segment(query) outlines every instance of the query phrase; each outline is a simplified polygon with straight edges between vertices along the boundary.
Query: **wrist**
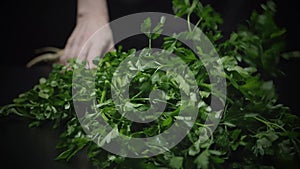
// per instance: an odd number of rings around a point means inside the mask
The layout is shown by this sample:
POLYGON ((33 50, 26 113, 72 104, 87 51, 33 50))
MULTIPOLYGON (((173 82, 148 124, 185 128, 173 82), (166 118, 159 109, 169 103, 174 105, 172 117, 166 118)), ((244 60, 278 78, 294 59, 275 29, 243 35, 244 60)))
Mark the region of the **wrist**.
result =
POLYGON ((81 13, 83 14, 78 14, 77 17, 77 23, 87 22, 92 21, 96 21, 100 23, 105 24, 109 22, 108 17, 106 17, 102 15, 95 13, 81 13))
POLYGON ((106 0, 78 0, 77 17, 77 21, 86 20, 96 20, 107 23, 108 21, 109 23, 109 19, 107 7, 106 0))

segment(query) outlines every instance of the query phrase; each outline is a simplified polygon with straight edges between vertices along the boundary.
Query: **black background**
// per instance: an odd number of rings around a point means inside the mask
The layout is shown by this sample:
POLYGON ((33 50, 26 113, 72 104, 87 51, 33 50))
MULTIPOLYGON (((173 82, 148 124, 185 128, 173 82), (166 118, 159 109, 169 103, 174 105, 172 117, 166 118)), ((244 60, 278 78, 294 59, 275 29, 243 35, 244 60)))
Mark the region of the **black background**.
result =
MULTIPOLYGON (((0 64, 1 84, 0 90, 1 94, 0 106, 11 103, 12 99, 16 97, 21 93, 32 88, 33 85, 37 83, 39 78, 43 76, 47 76, 50 68, 46 66, 37 66, 30 69, 25 68, 25 64, 34 56, 34 50, 46 46, 54 46, 63 48, 75 25, 76 15, 76 0, 16 0, 14 1, 2 1, 0 10, 1 14, 1 60, 0 64)), ((54 149, 58 136, 58 132, 41 129, 28 129, 25 122, 17 118, 6 118, 0 120, 1 141, 0 142, 0 167, 5 166, 9 168, 67 168, 63 163, 52 161, 58 152, 54 149)), ((292 112, 299 114, 298 98, 300 81, 298 82, 300 61, 296 59, 293 59, 288 61, 282 60, 279 66, 286 75, 278 78, 275 81, 277 90, 279 94, 279 101, 291 108, 292 112)), ((250 14, 253 9, 259 9, 259 3, 266 1, 252 0, 215 0, 212 5, 221 15, 225 21, 221 28, 226 35, 235 30, 238 23, 245 23, 250 14)), ((155 11, 168 13, 172 13, 171 0, 108 0, 110 16, 111 20, 130 14, 138 12, 155 11)), ((276 22, 282 27, 287 28, 287 51, 295 50, 299 50, 299 15, 297 1, 287 1, 276 1, 278 11, 276 15, 276 22)), ((71 168, 80 168, 79 163, 73 160, 71 168)), ((207 0, 202 2, 207 3, 211 1, 207 0)))

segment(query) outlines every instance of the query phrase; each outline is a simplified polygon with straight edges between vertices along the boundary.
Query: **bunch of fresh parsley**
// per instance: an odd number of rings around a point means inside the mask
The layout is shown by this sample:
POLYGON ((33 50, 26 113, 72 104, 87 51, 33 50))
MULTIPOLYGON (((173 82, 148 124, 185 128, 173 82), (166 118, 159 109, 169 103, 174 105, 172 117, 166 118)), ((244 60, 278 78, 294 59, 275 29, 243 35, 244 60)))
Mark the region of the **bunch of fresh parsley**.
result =
MULTIPOLYGON (((30 127, 37 127, 46 121, 51 121, 54 128, 60 127, 64 128, 58 148, 64 151, 56 158, 68 161, 77 153, 86 147, 90 162, 102 169, 109 168, 127 169, 134 168, 156 169, 160 168, 183 169, 199 168, 203 169, 214 168, 246 168, 250 169, 295 168, 300 155, 299 146, 299 117, 291 113, 287 107, 277 102, 277 96, 272 79, 281 73, 276 67, 281 58, 284 47, 283 36, 286 30, 278 27, 274 22, 275 4, 271 1, 263 5, 263 13, 253 12, 248 25, 239 27, 228 39, 224 39, 218 27, 222 22, 221 17, 209 6, 204 6, 196 0, 173 0, 174 13, 178 16, 187 18, 189 31, 193 31, 190 23, 191 17, 200 19, 195 25, 204 32, 214 45, 220 57, 219 61, 224 67, 227 89, 225 108, 220 122, 213 134, 208 124, 204 124, 204 120, 212 111, 208 103, 213 95, 223 98, 217 93, 211 93, 212 85, 204 64, 195 53, 181 43, 175 38, 178 34, 173 37, 165 37, 162 49, 178 56, 187 64, 193 73, 197 82, 201 99, 198 104, 199 111, 196 122, 189 133, 179 144, 163 154, 147 158, 135 159, 126 158, 112 154, 100 148, 84 133, 83 128, 89 126, 81 126, 74 110, 72 91, 73 74, 75 69, 85 71, 84 64, 71 60, 69 66, 54 65, 49 77, 40 79, 40 83, 31 90, 22 94, 14 100, 14 103, 3 107, 0 112, 3 117, 12 114, 31 119, 30 127), (203 142, 202 139, 208 136, 212 135, 203 142)), ((94 74, 96 78, 96 89, 93 94, 96 98, 96 103, 91 106, 100 110, 98 114, 122 134, 132 137, 151 137, 163 132, 171 126, 175 120, 182 120, 178 113, 183 106, 180 102, 180 90, 188 91, 188 84, 182 76, 179 84, 168 73, 154 69, 147 69, 138 73, 130 83, 130 103, 126 109, 137 109, 143 111, 149 109, 149 93, 155 89, 163 90, 166 94, 166 108, 160 117, 153 122, 141 125, 132 122, 119 114, 116 108, 117 104, 113 102, 110 93, 111 82, 115 71, 123 60, 137 52, 133 49, 125 53, 120 46, 118 50, 107 53, 104 58, 95 62, 98 66, 94 74)), ((142 23, 141 30, 149 39, 149 48, 145 48, 140 54, 152 59, 157 55, 151 50, 151 42, 159 37, 163 27, 164 19, 151 30, 151 20, 147 19, 142 23)), ((138 63, 128 63, 130 69, 136 69, 142 65, 138 63)), ((80 94, 85 95, 89 94, 84 86, 80 86, 80 94)), ((81 76, 79 80, 88 81, 89 77, 81 76)), ((172 61, 169 66, 181 67, 172 61)), ((88 113, 81 118, 91 118, 88 113)), ((113 134, 106 141, 114 139, 113 134)), ((147 65, 147 60, 143 63, 147 65)))

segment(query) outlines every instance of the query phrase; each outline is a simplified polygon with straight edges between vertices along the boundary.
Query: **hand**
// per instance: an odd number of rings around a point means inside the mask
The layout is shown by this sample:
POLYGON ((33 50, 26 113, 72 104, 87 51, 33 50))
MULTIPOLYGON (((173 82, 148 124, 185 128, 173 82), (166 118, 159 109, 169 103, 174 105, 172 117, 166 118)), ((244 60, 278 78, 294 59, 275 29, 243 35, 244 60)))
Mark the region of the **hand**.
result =
POLYGON ((95 66, 92 61, 96 56, 100 56, 105 53, 112 49, 114 45, 112 33, 110 28, 106 25, 107 21, 100 17, 94 16, 83 16, 80 18, 78 18, 77 24, 73 32, 67 42, 65 49, 64 55, 60 59, 60 63, 66 64, 68 59, 75 57, 78 57, 82 61, 86 60, 89 68, 94 68, 95 66))

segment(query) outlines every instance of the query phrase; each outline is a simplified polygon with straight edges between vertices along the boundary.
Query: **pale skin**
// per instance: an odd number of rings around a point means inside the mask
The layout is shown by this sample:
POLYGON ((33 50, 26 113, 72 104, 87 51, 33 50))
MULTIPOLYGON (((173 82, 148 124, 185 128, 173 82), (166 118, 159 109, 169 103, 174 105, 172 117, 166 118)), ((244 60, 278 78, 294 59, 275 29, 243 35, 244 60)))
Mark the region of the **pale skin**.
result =
POLYGON ((60 62, 67 65, 67 60, 71 58, 78 58, 82 61, 87 61, 88 67, 93 69, 95 66, 92 62, 95 57, 100 56, 104 53, 112 49, 114 45, 112 33, 110 27, 103 28, 109 22, 109 18, 108 13, 107 4, 106 0, 78 0, 77 17, 76 26, 68 40, 65 47, 64 53, 62 57, 60 57, 60 62), (94 34, 98 30, 102 28, 102 30, 94 34), (93 36, 89 41, 89 39, 93 34, 93 36))

